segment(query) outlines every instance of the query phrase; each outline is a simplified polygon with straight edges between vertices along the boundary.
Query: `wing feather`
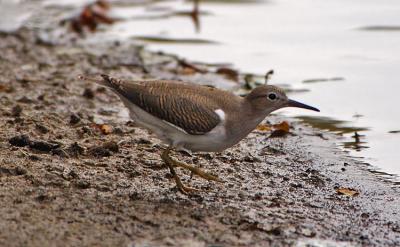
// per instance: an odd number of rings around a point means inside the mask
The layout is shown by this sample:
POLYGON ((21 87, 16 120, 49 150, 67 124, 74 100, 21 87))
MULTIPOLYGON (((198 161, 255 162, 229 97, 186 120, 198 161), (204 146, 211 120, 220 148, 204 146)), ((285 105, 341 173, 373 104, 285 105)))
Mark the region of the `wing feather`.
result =
POLYGON ((217 126, 221 121, 219 115, 215 112, 216 106, 212 104, 205 104, 208 99, 204 95, 192 93, 185 90, 181 90, 177 87, 172 87, 168 88, 168 83, 153 83, 145 84, 121 83, 118 86, 113 88, 130 101, 152 115, 180 128, 193 135, 199 135, 207 133, 217 126))

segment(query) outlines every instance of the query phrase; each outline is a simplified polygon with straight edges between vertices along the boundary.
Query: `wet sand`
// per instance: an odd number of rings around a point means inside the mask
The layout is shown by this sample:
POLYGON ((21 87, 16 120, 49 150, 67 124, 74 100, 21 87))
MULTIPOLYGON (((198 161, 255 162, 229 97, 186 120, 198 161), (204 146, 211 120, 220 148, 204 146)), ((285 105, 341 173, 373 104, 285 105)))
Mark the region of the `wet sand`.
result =
POLYGON ((173 180, 159 156, 164 146, 147 131, 139 128, 125 117, 122 104, 112 92, 76 79, 78 75, 107 73, 123 78, 171 78, 198 81, 211 78, 229 84, 221 75, 190 73, 178 62, 169 57, 161 64, 162 55, 157 55, 158 62, 144 62, 137 46, 114 44, 85 47, 70 44, 52 45, 44 43, 30 30, 22 30, 12 34, 0 34, 0 196, 0 246, 269 246, 305 246, 307 242, 349 246, 400 246, 400 204, 399 189, 371 174, 367 166, 348 157, 336 147, 334 135, 314 129, 282 116, 272 116, 267 119, 271 124, 289 120, 292 128, 290 134, 283 137, 268 138, 269 132, 255 131, 237 145, 221 153, 190 155, 175 152, 176 158, 199 166, 220 176, 225 183, 213 183, 191 176, 187 171, 178 170, 184 182, 203 191, 193 195, 183 195, 176 190, 173 180), (360 194, 353 196, 340 195, 336 190, 341 187, 353 189, 360 194))

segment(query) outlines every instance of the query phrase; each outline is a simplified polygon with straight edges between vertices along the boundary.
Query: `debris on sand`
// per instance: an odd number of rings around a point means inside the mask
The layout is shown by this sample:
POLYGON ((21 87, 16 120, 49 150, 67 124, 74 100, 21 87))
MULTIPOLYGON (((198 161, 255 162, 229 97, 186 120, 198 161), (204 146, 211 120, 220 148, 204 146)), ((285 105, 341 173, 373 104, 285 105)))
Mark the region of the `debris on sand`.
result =
POLYGON ((74 125, 80 122, 81 119, 80 118, 77 114, 71 114, 69 123, 72 125, 74 125))
POLYGON ((75 142, 69 146, 66 150, 71 156, 76 157, 80 155, 83 155, 85 150, 84 147, 83 147, 76 142, 75 142))
POLYGON ((9 143, 14 146, 20 147, 24 147, 30 145, 31 142, 28 135, 17 135, 19 136, 15 136, 9 139, 9 143))
POLYGON ((108 134, 112 133, 112 127, 110 125, 102 124, 103 125, 99 125, 99 128, 104 135, 108 135, 108 134))
POLYGON ((95 96, 95 94, 92 89, 88 88, 85 88, 83 94, 81 95, 88 99, 93 99, 95 96))
POLYGON ((60 147, 60 144, 56 144, 44 141, 31 141, 29 145, 30 148, 40 151, 45 152, 49 152, 56 149, 60 147))
POLYGON ((115 153, 119 152, 119 148, 117 143, 113 142, 106 142, 101 146, 97 146, 91 147, 88 151, 88 153, 94 157, 99 158, 103 157, 107 157, 112 156, 113 153, 115 153))
POLYGON ((60 144, 50 143, 51 142, 42 141, 30 140, 29 136, 24 134, 22 135, 15 136, 9 139, 9 143, 14 146, 21 147, 29 146, 32 150, 33 149, 44 152, 49 152, 60 147, 60 144))
POLYGON ((258 125, 256 129, 259 131, 263 132, 272 131, 269 137, 272 138, 279 137, 283 137, 290 133, 290 126, 288 122, 286 121, 282 121, 281 123, 272 125, 264 124, 262 124, 258 125))
POLYGON ((11 111, 11 116, 16 117, 20 117, 21 114, 23 110, 21 106, 19 105, 17 105, 13 107, 11 111))
POLYGON ((70 18, 62 20, 60 24, 68 24, 72 31, 80 35, 84 34, 85 30, 89 30, 91 32, 96 32, 98 25, 103 24, 107 24, 109 25, 115 23, 116 19, 108 16, 108 12, 110 8, 110 4, 104 0, 98 0, 85 6, 79 14, 70 18))
POLYGON ((359 195, 359 192, 357 190, 350 188, 340 187, 342 188, 337 188, 336 191, 338 194, 347 196, 352 197, 359 195))

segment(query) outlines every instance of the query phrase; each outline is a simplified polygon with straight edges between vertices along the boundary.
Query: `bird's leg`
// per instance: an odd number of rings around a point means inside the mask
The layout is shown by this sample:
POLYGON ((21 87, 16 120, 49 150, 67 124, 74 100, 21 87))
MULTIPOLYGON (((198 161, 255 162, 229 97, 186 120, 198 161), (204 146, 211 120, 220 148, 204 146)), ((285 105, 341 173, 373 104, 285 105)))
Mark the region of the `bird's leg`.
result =
POLYGON ((176 161, 172 159, 169 155, 169 153, 171 149, 169 146, 168 148, 164 150, 161 156, 162 160, 166 163, 170 170, 170 172, 174 178, 176 183, 177 187, 182 193, 187 194, 187 193, 197 191, 196 189, 184 186, 180 179, 176 173, 175 169, 174 171, 174 166, 176 166, 176 161))
POLYGON ((194 174, 199 176, 207 180, 211 180, 219 182, 222 182, 222 180, 216 176, 206 172, 201 169, 187 164, 171 158, 171 159, 174 163, 174 165, 189 170, 194 174))

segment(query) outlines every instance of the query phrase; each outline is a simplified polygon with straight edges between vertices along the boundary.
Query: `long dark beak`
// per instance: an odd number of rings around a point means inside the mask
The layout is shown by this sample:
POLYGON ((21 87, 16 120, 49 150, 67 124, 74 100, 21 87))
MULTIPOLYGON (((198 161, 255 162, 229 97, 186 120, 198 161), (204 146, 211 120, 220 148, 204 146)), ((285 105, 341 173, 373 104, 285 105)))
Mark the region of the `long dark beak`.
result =
POLYGON ((314 111, 320 112, 320 110, 316 108, 299 102, 294 100, 289 99, 288 102, 287 106, 290 107, 294 107, 306 109, 314 111))

